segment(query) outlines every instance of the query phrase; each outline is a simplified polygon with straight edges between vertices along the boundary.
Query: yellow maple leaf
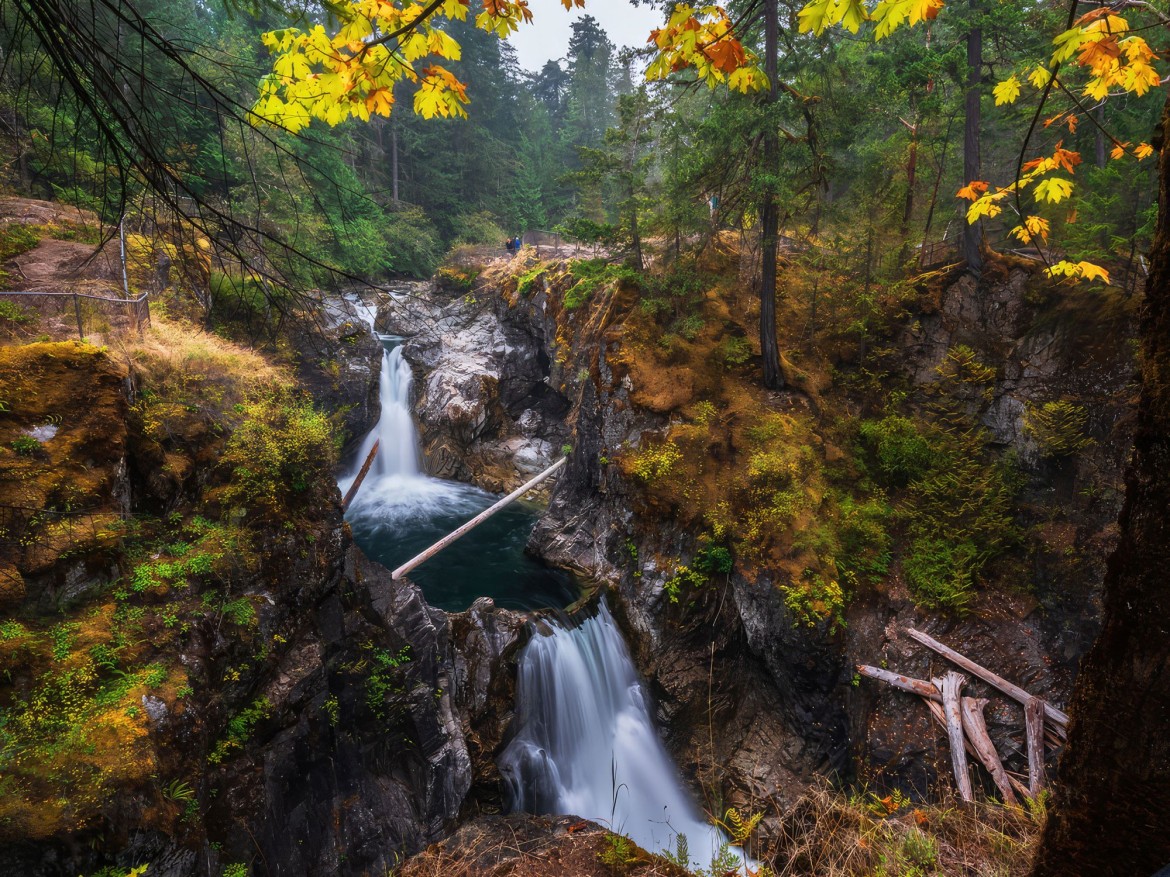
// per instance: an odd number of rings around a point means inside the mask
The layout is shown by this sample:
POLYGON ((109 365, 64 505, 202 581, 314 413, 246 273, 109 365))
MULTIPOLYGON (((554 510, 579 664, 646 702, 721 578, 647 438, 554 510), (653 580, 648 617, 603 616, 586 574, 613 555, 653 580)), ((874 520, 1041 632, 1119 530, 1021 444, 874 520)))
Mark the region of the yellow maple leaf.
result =
POLYGON ((801 9, 798 14, 798 27, 800 33, 812 32, 816 35, 820 36, 831 23, 830 16, 833 0, 812 0, 801 9))
POLYGON ((1077 265, 1080 277, 1086 280, 1090 280, 1098 279, 1107 284, 1110 282, 1109 273, 1103 268, 1095 264, 1085 261, 1079 261, 1077 265))
POLYGON ((1142 142, 1134 149, 1134 154, 1139 160, 1143 160, 1153 154, 1154 151, 1152 146, 1148 143, 1142 142))
POLYGON ((1021 84, 1016 76, 1012 75, 1007 79, 997 84, 993 89, 993 93, 995 100, 995 105, 1011 104, 1015 102, 1019 95, 1021 90, 1021 84))
POLYGON ((1083 42, 1088 38, 1085 32, 1078 26, 1060 33, 1054 38, 1053 42, 1056 47, 1052 57, 1053 64, 1059 64, 1071 58, 1083 42))
POLYGON ((1124 143, 1116 142, 1110 154, 1112 159, 1116 160, 1123 158, 1129 145, 1129 142, 1124 143))
POLYGON ((1037 66, 1028 76, 1029 82, 1037 89, 1043 89, 1052 78, 1051 74, 1048 69, 1042 66, 1037 66))
POLYGON ((1073 185, 1071 181, 1057 177, 1051 177, 1037 184, 1034 195, 1036 201, 1044 201, 1048 203, 1058 203, 1072 193, 1073 185))

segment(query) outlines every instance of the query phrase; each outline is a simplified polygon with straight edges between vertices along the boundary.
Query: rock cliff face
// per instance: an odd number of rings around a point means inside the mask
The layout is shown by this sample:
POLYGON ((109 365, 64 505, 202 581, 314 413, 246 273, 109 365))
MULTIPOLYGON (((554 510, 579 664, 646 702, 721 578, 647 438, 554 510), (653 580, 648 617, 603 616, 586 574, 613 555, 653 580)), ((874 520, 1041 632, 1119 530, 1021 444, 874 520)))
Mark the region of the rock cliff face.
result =
MULTIPOLYGON (((169 364, 191 360, 147 348, 135 365, 136 400, 128 398, 127 371, 99 349, 75 344, 47 344, 0 351, 0 380, 13 407, 12 436, 48 423, 59 430, 23 457, 5 443, 3 476, 14 490, 40 490, 42 508, 71 501, 85 513, 72 527, 21 518, 26 539, 0 546, 5 601, 0 653, 8 672, 0 689, 0 706, 12 720, 4 732, 4 805, 0 807, 0 873, 39 875, 90 873, 110 864, 123 868, 149 863, 151 874, 187 877, 243 862, 255 873, 306 875, 381 873, 450 830, 460 815, 500 806, 492 753, 509 723, 514 657, 524 635, 524 618, 483 601, 453 617, 428 606, 416 588, 369 564, 351 544, 330 471, 314 471, 288 509, 296 523, 221 504, 230 471, 217 466, 231 427, 209 428, 210 413, 188 394, 172 405, 168 388, 193 386, 191 377, 168 383, 169 364), (52 393, 36 392, 34 377, 52 371, 52 393), (167 468, 156 478, 154 460, 167 468)), ((329 389, 339 408, 368 398, 370 377, 329 389)), ((233 378, 208 367, 220 383, 208 397, 233 413, 233 378)), ((242 380, 249 386, 263 365, 245 361, 242 380)), ((241 354, 229 349, 222 362, 239 366, 241 354)))
POLYGON ((287 331, 289 345, 294 354, 297 382, 312 394, 317 403, 330 412, 338 421, 346 448, 362 437, 378 420, 380 409, 378 378, 381 366, 382 348, 370 330, 366 315, 351 299, 338 295, 324 295, 314 308, 291 321, 287 331))

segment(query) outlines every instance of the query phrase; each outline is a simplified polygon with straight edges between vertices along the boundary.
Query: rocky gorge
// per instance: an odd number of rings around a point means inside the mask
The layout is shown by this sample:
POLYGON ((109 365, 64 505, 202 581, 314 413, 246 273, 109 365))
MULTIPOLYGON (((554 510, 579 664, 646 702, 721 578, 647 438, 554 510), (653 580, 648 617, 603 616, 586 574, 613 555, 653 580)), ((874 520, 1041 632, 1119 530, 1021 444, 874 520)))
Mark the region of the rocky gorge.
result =
MULTIPOLYGON (((916 625, 1057 704, 1067 700, 1077 662, 1096 632, 1096 587, 1117 516, 1117 473, 1128 448, 1131 306, 1117 299, 1102 321, 1098 302, 1056 299, 1027 267, 1009 262, 979 286, 957 276, 922 284, 910 301, 891 302, 884 332, 909 354, 871 353, 898 381, 900 400, 935 418, 937 398, 987 431, 991 454, 1017 459, 1019 540, 982 577, 971 606, 952 614, 919 605, 899 565, 910 552, 900 522, 890 522, 888 575, 869 587, 855 580, 847 598, 797 599, 793 583, 819 562, 799 540, 759 549, 719 509, 740 502, 727 485, 760 455, 760 441, 799 444, 806 486, 835 466, 857 476, 841 417, 875 417, 805 359, 796 390, 748 395, 731 357, 683 378, 687 357, 714 359, 751 314, 703 302, 704 328, 696 339, 647 345, 647 318, 634 287, 620 276, 591 284, 584 302, 571 263, 518 261, 462 279, 398 287, 377 297, 376 329, 406 338, 402 353, 412 366, 424 466, 430 474, 508 491, 567 451, 569 461, 530 540, 530 551, 604 589, 648 686, 668 748, 710 812, 766 810, 761 850, 775 849, 784 811, 819 777, 854 778, 923 795, 944 780, 946 752, 917 701, 856 680, 853 665, 876 662, 927 679, 935 664, 902 633, 916 625), (1088 407, 1087 442, 1070 454, 1048 455, 1027 425, 1028 411, 1071 394, 1088 407), (700 448, 705 470, 646 462, 649 448, 700 448), (718 547, 736 562, 713 563, 718 547)), ((488 827, 505 803, 495 759, 511 733, 517 655, 530 631, 527 616, 478 600, 462 613, 436 611, 419 589, 365 560, 353 544, 330 473, 315 473, 295 495, 295 526, 270 514, 235 515, 231 471, 215 466, 239 421, 241 367, 173 380, 191 361, 161 349, 114 356, 48 345, 4 366, 6 398, 23 402, 7 427, 14 434, 47 421, 85 434, 109 458, 71 502, 89 516, 148 518, 145 554, 105 535, 5 558, 25 586, 7 602, 28 620, 46 612, 94 612, 110 629, 69 628, 61 663, 90 667, 88 721, 115 677, 92 653, 108 639, 121 674, 159 665, 164 682, 135 677, 118 704, 140 731, 129 774, 99 764, 81 783, 93 799, 72 811, 1 824, 0 867, 15 873, 60 874, 151 862, 151 874, 214 873, 233 862, 273 874, 383 873, 464 823, 488 827), (68 357, 94 357, 102 366, 73 369, 59 396, 31 402, 20 375, 68 357), (211 566, 174 573, 216 515, 232 522, 245 549, 208 545, 211 566), (71 400, 95 397, 114 413, 98 432, 71 419, 71 400), (152 563, 156 578, 125 596, 115 594, 119 580, 152 563), (189 612, 168 624, 158 596, 186 591, 189 612), (115 623, 137 625, 138 643, 120 647, 115 623)), ((297 378, 352 442, 377 420, 378 347, 353 304, 335 297, 314 329, 292 334, 297 378)), ((988 717, 1000 752, 1018 752, 1017 719, 1003 702, 988 717)), ((847 506, 816 506, 808 493, 788 527, 809 532, 847 506)), ((857 372, 856 352, 833 340, 821 358, 842 373, 857 372)), ((39 654, 34 635, 4 639, 6 659, 39 654)), ((33 693, 44 679, 30 671, 9 676, 10 687, 33 693)), ((563 826, 534 822, 515 831, 568 838, 563 826)), ((241 355, 219 349, 203 361, 241 355)))
MULTIPOLYGON (((925 410, 944 394, 986 434, 989 448, 1018 462, 1020 539, 1013 559, 988 574, 974 610, 942 614, 917 604, 898 572, 874 589, 858 588, 840 620, 812 620, 785 600, 782 570, 733 570, 721 588, 706 588, 682 613, 671 601, 669 583, 703 549, 689 513, 646 500, 647 485, 618 462, 684 424, 696 396, 720 397, 710 386, 662 389, 663 375, 629 353, 638 321, 635 299, 619 281, 599 289, 582 308, 567 309, 563 296, 576 281, 565 264, 528 265, 478 277, 473 289, 435 290, 427 304, 395 302, 382 308, 380 324, 409 337, 403 349, 418 375, 420 426, 429 465, 496 489, 513 485, 548 461, 547 446, 570 442, 569 464, 533 534, 530 550, 610 588, 642 673, 651 681, 664 733, 685 774, 699 783, 708 801, 750 809, 767 799, 794 802, 815 775, 861 778, 879 788, 932 789, 945 782, 947 751, 914 699, 857 680, 854 664, 879 664, 922 679, 937 671, 939 659, 904 636, 907 626, 928 630, 958 650, 1056 703, 1066 703, 1078 662, 1097 630, 1099 584, 1120 498, 1118 474, 1129 447, 1134 308, 1121 296, 1102 303, 1048 291, 1031 265, 1008 257, 980 285, 960 275, 921 285, 912 302, 898 304, 886 330, 903 352, 889 368, 925 410), (1028 416, 1052 399, 1072 396, 1089 403, 1088 438, 1074 454, 1048 454, 1028 416), (499 388, 504 374, 523 374, 527 390, 499 388), (501 451, 523 446, 510 471, 500 472, 501 451)), ((821 406, 858 403, 809 388, 767 398, 765 408, 824 416, 821 406)), ((989 725, 1001 752, 1020 752, 1018 706, 992 697, 989 725)), ((842 457, 834 436, 819 445, 825 459, 842 457)))

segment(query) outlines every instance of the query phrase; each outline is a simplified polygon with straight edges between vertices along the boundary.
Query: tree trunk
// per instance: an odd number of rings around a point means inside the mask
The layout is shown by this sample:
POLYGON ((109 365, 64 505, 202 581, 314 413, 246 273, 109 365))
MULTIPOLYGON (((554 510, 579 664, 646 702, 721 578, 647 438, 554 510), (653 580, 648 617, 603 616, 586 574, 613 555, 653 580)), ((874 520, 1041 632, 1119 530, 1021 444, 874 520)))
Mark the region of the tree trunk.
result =
POLYGON ((1170 567, 1170 368, 1170 149, 1170 104, 1168 100, 1155 142, 1160 152, 1160 205, 1141 320, 1142 380, 1134 448, 1126 473, 1126 496, 1119 522, 1119 542, 1109 562, 1104 583, 1104 627, 1082 665, 1073 698, 1067 748, 1060 763, 1054 801, 1034 866, 1033 877, 1146 877, 1170 862, 1170 681, 1170 591, 1165 574, 1170 567))
POLYGON ((916 116, 914 124, 906 124, 910 134, 909 150, 906 165, 907 190, 904 205, 900 234, 904 247, 908 238, 910 223, 913 215, 917 165, 918 161, 918 135, 919 121, 916 116))
POLYGON ((778 91, 778 45, 779 39, 778 0, 764 0, 765 42, 765 71, 770 83, 765 103, 767 109, 763 142, 763 163, 768 180, 761 209, 761 295, 760 332, 764 383, 770 390, 784 389, 785 379, 780 364, 776 324, 776 268, 778 245, 779 206, 771 181, 779 162, 779 134, 770 111, 777 101, 778 91))
MULTIPOLYGON (((967 50, 968 79, 965 97, 964 146, 964 184, 979 178, 980 170, 980 87, 982 76, 982 29, 973 21, 967 36, 966 46, 967 50)), ((979 275, 982 269, 982 256, 979 250, 983 235, 982 222, 969 224, 964 221, 961 243, 961 257, 966 261, 969 272, 979 275)), ((970 12, 973 18, 979 13, 978 0, 969 0, 970 12)))
POLYGON ((392 200, 396 205, 399 200, 399 161, 397 127, 397 123, 392 112, 390 119, 391 178, 391 194, 392 200))
POLYGON ((1095 166, 1099 168, 1105 168, 1107 161, 1107 146, 1104 128, 1105 124, 1104 101, 1097 106, 1096 117, 1097 124, 1095 127, 1095 166))

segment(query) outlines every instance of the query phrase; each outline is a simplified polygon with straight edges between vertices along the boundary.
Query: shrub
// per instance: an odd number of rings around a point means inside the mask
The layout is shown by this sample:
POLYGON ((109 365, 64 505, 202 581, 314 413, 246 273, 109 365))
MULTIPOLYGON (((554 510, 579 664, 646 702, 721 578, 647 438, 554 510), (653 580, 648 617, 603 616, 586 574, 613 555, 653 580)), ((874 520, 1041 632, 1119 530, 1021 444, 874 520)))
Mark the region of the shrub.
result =
POLYGON ((838 629, 847 626, 844 616, 847 600, 844 590, 836 580, 827 580, 821 575, 810 570, 806 570, 800 582, 781 586, 785 604, 793 618, 794 624, 814 627, 822 622, 830 622, 830 634, 835 634, 838 629))
POLYGON ((15 324, 29 323, 32 319, 31 315, 21 307, 8 299, 0 299, 0 319, 15 324))
POLYGON ((961 614, 968 610, 975 576, 982 565, 977 548, 969 541, 953 542, 944 538, 924 538, 913 540, 903 563, 903 570, 908 584, 916 602, 926 607, 946 610, 961 614))
POLYGON ((838 532, 841 553, 838 558, 838 567, 860 580, 875 583, 888 573, 891 556, 891 539, 887 527, 892 511, 883 499, 875 498, 860 500, 847 496, 841 499, 838 532))
POLYGON ((1037 407, 1030 404, 1026 410, 1024 423, 1026 431, 1036 442, 1043 457, 1058 458, 1074 455, 1092 445, 1092 439, 1084 435, 1089 415, 1085 408, 1067 401, 1059 400, 1045 403, 1037 407))
POLYGON ((42 236, 41 230, 18 223, 8 223, 0 227, 0 262, 5 262, 33 249, 39 244, 42 236))
POLYGON ((665 477, 671 473, 682 458, 682 452, 673 441, 660 444, 648 446, 632 456, 630 466, 631 474, 644 483, 651 483, 665 477))
POLYGON ((214 749, 208 756, 208 761, 213 764, 222 763, 234 750, 240 750, 251 736, 257 724, 272 714, 273 708, 267 697, 260 697, 228 721, 224 736, 217 743, 214 749))
POLYGON ((305 400, 270 397, 243 405, 245 419, 229 438, 222 460, 232 471, 231 480, 224 490, 223 499, 230 504, 240 504, 276 515, 287 514, 290 495, 305 492, 317 479, 328 479, 336 453, 329 419, 305 400))
POLYGON ((509 236, 501 226, 494 215, 486 211, 481 211, 471 214, 462 214, 455 217, 452 223, 455 245, 489 245, 497 247, 502 247, 505 238, 509 236))
POLYGON ((859 436, 872 452, 885 481, 892 486, 902 486, 920 477, 930 468, 936 457, 936 453, 926 438, 922 436, 913 422, 907 418, 897 415, 892 415, 879 420, 868 420, 860 423, 859 436))
POLYGON ((691 314, 681 319, 678 323, 676 331, 680 336, 689 341, 693 341, 703 329, 705 322, 702 316, 697 314, 691 314))
POLYGON ((21 456, 32 456, 42 449, 42 444, 34 437, 26 435, 22 435, 13 440, 10 444, 14 451, 21 456))
POLYGON ((724 339, 717 348, 717 355, 726 367, 733 367, 742 365, 749 361, 752 355, 751 343, 744 337, 733 336, 724 339))

